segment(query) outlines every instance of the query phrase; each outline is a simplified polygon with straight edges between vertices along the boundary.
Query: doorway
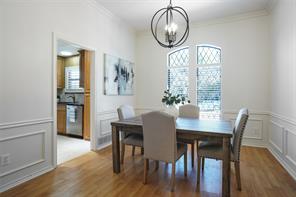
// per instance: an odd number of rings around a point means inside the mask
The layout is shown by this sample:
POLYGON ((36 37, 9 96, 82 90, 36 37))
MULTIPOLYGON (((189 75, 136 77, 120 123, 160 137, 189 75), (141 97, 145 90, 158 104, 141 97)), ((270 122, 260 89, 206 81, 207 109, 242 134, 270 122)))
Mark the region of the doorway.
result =
POLYGON ((87 153, 95 146, 94 144, 92 128, 93 119, 91 107, 94 103, 93 95, 94 88, 92 83, 94 75, 90 74, 94 69, 94 50, 92 50, 79 44, 62 39, 54 37, 55 43, 54 52, 55 68, 54 99, 54 114, 55 118, 54 139, 54 166, 58 165, 87 153))

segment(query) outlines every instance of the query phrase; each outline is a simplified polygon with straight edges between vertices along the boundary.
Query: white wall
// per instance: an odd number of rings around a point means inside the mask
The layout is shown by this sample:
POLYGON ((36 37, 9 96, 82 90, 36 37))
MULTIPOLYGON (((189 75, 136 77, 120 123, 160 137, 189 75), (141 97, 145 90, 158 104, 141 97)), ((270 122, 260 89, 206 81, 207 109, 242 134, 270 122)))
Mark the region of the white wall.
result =
MULTIPOLYGON (((0 103, 2 103, 2 94, 3 96, 2 88, 3 84, 2 80, 3 76, 2 78, 3 72, 1 64, 2 65, 3 65, 3 61, 1 60, 3 60, 2 55, 3 55, 2 48, 2 43, 0 46, 0 103)), ((3 13, 1 5, 0 7, 0 27, 4 26, 3 25, 3 13)), ((0 120, 4 119, 3 118, 3 110, 1 104, 0 106, 0 120)), ((3 38, 2 31, 0 31, 0 43, 4 42, 3 41, 3 38)))
MULTIPOLYGON (((218 46, 222 48, 222 108, 224 117, 234 119, 238 110, 242 107, 247 107, 251 110, 251 115, 246 134, 245 143, 252 145, 264 146, 267 140, 268 118, 270 91, 270 44, 269 17, 266 12, 257 12, 226 19, 200 24, 191 25, 189 39, 183 46, 189 46, 191 51, 190 70, 190 79, 189 96, 192 102, 196 104, 196 53, 196 45, 201 44, 209 44, 218 46)), ((136 52, 137 75, 136 80, 137 85, 136 90, 136 106, 139 112, 143 112, 152 109, 162 108, 161 99, 166 88, 167 72, 166 63, 168 50, 159 46, 151 35, 150 31, 146 32, 137 33, 136 52)))
POLYGON ((11 157, 11 164, 0 168, 0 191, 13 185, 18 181, 22 181, 52 168, 53 164, 53 96, 53 84, 52 77, 53 73, 52 60, 53 42, 52 31, 84 46, 94 48, 96 52, 95 60, 96 64, 94 70, 96 79, 95 84, 96 106, 94 106, 95 112, 95 135, 99 138, 111 135, 110 121, 117 119, 116 109, 120 104, 127 103, 133 105, 134 100, 133 96, 122 96, 112 97, 103 95, 103 53, 109 53, 129 60, 134 61, 134 32, 123 22, 91 1, 80 0, 70 1, 31 1, 3 1, 0 5, 3 22, 0 27, 1 49, 1 82, 3 86, 0 105, 1 113, 5 114, 0 120, 0 155, 9 153, 11 157))
POLYGON ((271 20, 272 44, 272 75, 271 82, 272 86, 271 97, 271 115, 270 128, 269 143, 271 152, 273 153, 296 180, 296 99, 296 26, 295 22, 296 16, 296 1, 292 0, 280 0, 272 11, 271 20))

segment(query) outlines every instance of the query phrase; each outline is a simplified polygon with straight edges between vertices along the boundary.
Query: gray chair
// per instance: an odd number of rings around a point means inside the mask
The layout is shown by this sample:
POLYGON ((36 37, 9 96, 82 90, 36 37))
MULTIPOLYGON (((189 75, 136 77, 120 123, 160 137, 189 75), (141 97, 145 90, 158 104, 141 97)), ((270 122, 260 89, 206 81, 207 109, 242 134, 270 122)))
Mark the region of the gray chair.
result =
MULTIPOLYGON (((194 118, 198 119, 199 117, 199 107, 195 105, 190 104, 186 104, 179 107, 179 117, 194 118)), ((194 167, 194 163, 195 147, 195 140, 191 139, 188 139, 178 138, 177 141, 183 143, 190 144, 191 146, 191 154, 192 160, 191 158, 192 167, 194 167)))
POLYGON ((143 183, 146 184, 147 180, 148 169, 149 159, 154 160, 156 165, 156 169, 158 169, 159 161, 162 161, 168 163, 172 163, 171 186, 171 191, 174 191, 175 183, 175 175, 176 161, 184 154, 184 176, 187 176, 187 144, 181 144, 177 143, 176 134, 176 123, 174 117, 163 112, 155 111, 142 115, 143 125, 144 147, 144 178, 143 183))
MULTIPOLYGON (((125 149, 125 145, 131 145, 132 147, 132 156, 134 156, 135 152, 135 147, 141 147, 141 152, 143 155, 143 136, 144 135, 131 133, 121 132, 121 161, 122 165, 124 161, 125 149)), ((133 107, 128 105, 122 105, 117 109, 119 120, 129 119, 130 118, 135 117, 135 113, 133 107)))
MULTIPOLYGON (((236 178, 237 182, 237 189, 241 191, 240 169, 240 152, 243 135, 247 122, 249 116, 248 109, 244 108, 240 110, 235 122, 233 132, 233 137, 231 141, 231 161, 234 162, 236 178)), ((223 148, 221 143, 216 143, 212 141, 204 141, 199 144, 199 147, 197 151, 198 161, 197 159, 198 164, 197 175, 197 186, 198 186, 200 178, 200 167, 201 157, 206 158, 204 157, 209 158, 221 160, 223 159, 223 148)))

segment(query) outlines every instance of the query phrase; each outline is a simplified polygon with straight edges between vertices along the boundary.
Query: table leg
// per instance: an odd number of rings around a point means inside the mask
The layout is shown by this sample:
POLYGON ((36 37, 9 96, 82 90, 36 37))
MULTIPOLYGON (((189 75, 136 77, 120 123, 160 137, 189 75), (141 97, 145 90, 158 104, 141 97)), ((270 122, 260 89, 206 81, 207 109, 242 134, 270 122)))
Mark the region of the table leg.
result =
POLYGON ((113 164, 113 172, 118 174, 119 172, 120 174, 120 153, 119 136, 119 130, 116 126, 112 126, 112 148, 113 164))
POLYGON ((225 197, 230 197, 230 181, 231 177, 230 170, 230 162, 231 164, 230 157, 230 150, 231 152, 230 145, 230 138, 225 137, 224 139, 223 137, 223 162, 222 179, 222 196, 225 197))

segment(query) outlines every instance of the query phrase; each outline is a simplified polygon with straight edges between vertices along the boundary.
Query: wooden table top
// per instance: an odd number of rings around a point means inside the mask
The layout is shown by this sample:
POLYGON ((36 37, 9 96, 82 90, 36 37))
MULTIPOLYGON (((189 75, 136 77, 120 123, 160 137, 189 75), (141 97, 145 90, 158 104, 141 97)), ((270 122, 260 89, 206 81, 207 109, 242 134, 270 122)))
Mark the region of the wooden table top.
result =
MULTIPOLYGON (((191 118, 184 118, 178 117, 176 120, 176 127, 177 133, 187 133, 200 135, 218 137, 227 137, 231 138, 233 133, 233 129, 230 121, 220 120, 202 120, 191 118)), ((141 116, 138 116, 133 118, 120 121, 116 121, 111 123, 112 126, 125 127, 135 127, 142 128, 143 123, 142 122, 141 116)))

